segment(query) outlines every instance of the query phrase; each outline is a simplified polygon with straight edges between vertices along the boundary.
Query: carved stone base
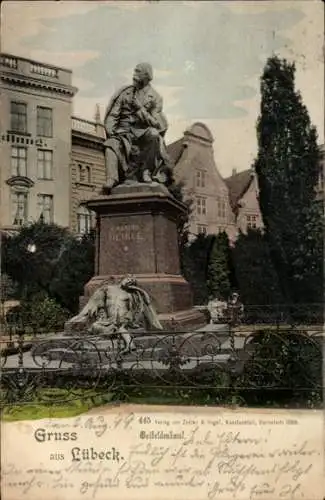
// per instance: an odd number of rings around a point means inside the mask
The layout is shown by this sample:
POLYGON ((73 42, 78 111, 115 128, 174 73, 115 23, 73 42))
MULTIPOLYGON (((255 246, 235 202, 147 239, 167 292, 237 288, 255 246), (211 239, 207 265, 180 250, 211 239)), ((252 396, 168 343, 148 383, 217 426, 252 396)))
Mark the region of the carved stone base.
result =
POLYGON ((161 323, 166 330, 172 330, 176 332, 181 332, 194 331, 198 328, 203 327, 207 323, 205 315, 201 312, 193 308, 182 311, 179 311, 174 314, 159 314, 158 316, 161 323))
MULTIPOLYGON (((192 292, 189 284, 181 275, 156 274, 134 274, 139 286, 148 292, 152 300, 153 305, 158 314, 172 314, 178 311, 182 311, 192 307, 192 292)), ((103 276, 94 276, 86 285, 84 289, 84 295, 80 300, 80 308, 84 306, 96 289, 107 283, 111 284, 115 282, 118 283, 123 277, 123 275, 113 275, 109 276, 105 275, 103 276)))
MULTIPOLYGON (((177 226, 179 218, 186 213, 187 207, 173 197, 165 186, 156 183, 148 184, 133 183, 129 185, 123 184, 112 189, 109 195, 98 196, 94 199, 87 202, 87 207, 97 213, 97 227, 95 275, 84 287, 84 296, 79 300, 82 309, 96 289, 105 284, 117 283, 128 274, 134 276, 140 288, 144 289, 151 297, 153 306, 166 329, 184 329, 205 325, 206 319, 204 315, 193 308, 192 290, 189 283, 181 276, 180 269, 177 226)), ((83 327, 76 325, 70 328, 78 330, 83 327)))
MULTIPOLYGON (((196 309, 192 308, 192 294, 189 283, 180 275, 153 274, 148 274, 144 275, 135 275, 138 285, 147 291, 152 299, 152 303, 164 328, 171 329, 187 330, 190 328, 203 326, 206 322, 206 316, 201 312, 196 309)), ((120 275, 115 275, 111 276, 95 276, 88 282, 84 289, 85 295, 80 298, 80 308, 84 307, 95 290, 106 283, 111 283, 118 282, 124 277, 120 275)), ((83 328, 76 325, 71 328, 75 331, 83 328)))

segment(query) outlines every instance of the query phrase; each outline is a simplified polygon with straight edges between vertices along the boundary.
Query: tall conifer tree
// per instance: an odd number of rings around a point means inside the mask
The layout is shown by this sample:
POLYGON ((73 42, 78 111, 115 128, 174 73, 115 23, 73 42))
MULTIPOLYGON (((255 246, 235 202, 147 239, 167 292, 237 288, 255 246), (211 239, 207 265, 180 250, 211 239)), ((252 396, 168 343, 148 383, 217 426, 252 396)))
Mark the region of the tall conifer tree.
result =
POLYGON ((228 236, 224 231, 215 236, 212 242, 210 253, 208 257, 207 280, 207 286, 210 300, 216 298, 226 300, 229 298, 231 290, 230 275, 230 249, 228 236))
POLYGON ((274 56, 267 60, 261 80, 261 112, 257 123, 258 155, 255 164, 255 168, 258 178, 260 196, 259 200, 272 260, 279 278, 279 282, 284 299, 287 303, 312 302, 322 302, 322 247, 323 221, 321 207, 316 201, 315 189, 317 184, 320 167, 320 159, 316 129, 311 123, 307 109, 303 102, 300 94, 295 88, 295 65, 274 56))

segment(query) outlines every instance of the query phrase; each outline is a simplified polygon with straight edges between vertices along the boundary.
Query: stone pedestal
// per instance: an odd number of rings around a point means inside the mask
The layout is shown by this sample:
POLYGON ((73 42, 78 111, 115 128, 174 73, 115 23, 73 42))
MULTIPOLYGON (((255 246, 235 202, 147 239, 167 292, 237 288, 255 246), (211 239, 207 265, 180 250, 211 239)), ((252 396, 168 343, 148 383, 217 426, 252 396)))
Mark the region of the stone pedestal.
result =
POLYGON ((161 321, 166 328, 175 327, 182 329, 203 325, 205 321, 204 315, 193 308, 192 295, 189 283, 181 276, 177 235, 177 220, 188 209, 185 205, 175 199, 162 184, 139 184, 119 185, 107 196, 103 195, 87 202, 87 207, 97 213, 97 232, 95 276, 86 284, 81 302, 82 307, 97 288, 108 281, 118 280, 128 274, 134 275, 140 286, 149 293, 161 321))

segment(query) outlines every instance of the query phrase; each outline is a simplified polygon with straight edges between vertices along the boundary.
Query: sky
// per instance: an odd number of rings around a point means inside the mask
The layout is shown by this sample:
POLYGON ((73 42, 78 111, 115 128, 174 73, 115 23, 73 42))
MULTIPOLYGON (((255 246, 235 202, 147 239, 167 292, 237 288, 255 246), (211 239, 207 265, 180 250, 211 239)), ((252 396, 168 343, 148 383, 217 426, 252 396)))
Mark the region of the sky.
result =
POLYGON ((73 83, 79 90, 74 99, 74 115, 93 120, 96 103, 100 104, 102 115, 111 96, 120 86, 130 83, 134 66, 140 62, 150 62, 154 69, 153 85, 162 96, 169 125, 167 143, 179 139, 187 128, 197 121, 205 123, 213 133, 215 159, 220 173, 226 178, 235 167, 239 171, 250 167, 257 151, 255 126, 260 104, 260 77, 267 59, 274 53, 296 63, 296 87, 301 93, 313 123, 317 127, 320 143, 324 143, 324 5, 321 0, 225 1, 125 1, 120 0, 102 1, 9 1, 1 2, 1 51, 72 69, 73 83))

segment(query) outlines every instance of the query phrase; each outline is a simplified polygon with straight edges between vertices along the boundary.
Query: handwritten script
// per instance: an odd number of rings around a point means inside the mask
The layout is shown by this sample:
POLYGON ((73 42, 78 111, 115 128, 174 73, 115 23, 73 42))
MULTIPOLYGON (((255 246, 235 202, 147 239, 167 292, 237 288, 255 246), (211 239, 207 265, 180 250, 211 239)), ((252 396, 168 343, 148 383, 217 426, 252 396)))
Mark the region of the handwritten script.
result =
POLYGON ((54 419, 2 424, 2 500, 31 499, 61 500, 68 498, 72 500, 87 499, 158 499, 188 500, 240 499, 247 500, 304 499, 323 499, 323 477, 322 412, 302 411, 297 412, 209 409, 134 407, 121 407, 116 409, 103 409, 101 414, 91 413, 73 419, 54 419))

